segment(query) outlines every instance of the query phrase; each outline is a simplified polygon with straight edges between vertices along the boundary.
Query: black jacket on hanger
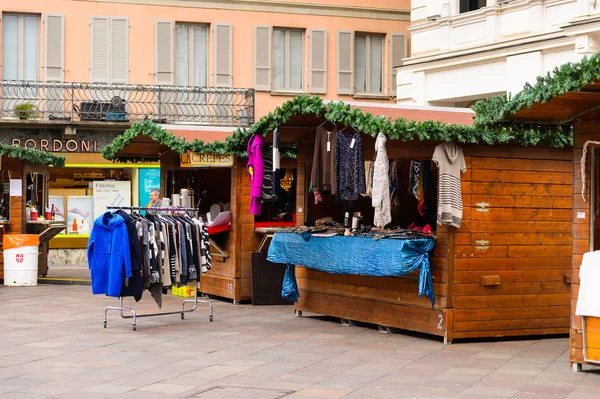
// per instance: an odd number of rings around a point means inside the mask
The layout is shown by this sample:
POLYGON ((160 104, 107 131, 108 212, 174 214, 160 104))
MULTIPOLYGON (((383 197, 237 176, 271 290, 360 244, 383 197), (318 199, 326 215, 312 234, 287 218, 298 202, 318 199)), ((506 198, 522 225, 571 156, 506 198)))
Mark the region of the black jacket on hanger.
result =
POLYGON ((132 269, 132 277, 126 280, 121 290, 121 296, 133 296, 136 301, 139 301, 142 297, 144 287, 144 283, 142 273, 142 254, 137 235, 137 231, 135 223, 128 213, 120 209, 114 212, 114 213, 120 216, 124 219, 128 234, 130 250, 130 254, 132 269))

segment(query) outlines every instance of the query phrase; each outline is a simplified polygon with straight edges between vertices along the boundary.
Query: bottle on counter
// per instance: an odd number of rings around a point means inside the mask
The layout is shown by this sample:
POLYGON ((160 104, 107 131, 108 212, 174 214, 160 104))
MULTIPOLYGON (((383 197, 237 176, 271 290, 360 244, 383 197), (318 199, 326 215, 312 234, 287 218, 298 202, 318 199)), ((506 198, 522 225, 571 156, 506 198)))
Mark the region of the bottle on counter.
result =
POLYGON ((350 217, 349 212, 345 212, 344 221, 344 225, 345 229, 344 236, 349 236, 351 235, 351 231, 350 229, 351 225, 351 221, 350 217))
POLYGON ((56 205, 52 204, 51 211, 51 220, 55 220, 55 206, 56 205))

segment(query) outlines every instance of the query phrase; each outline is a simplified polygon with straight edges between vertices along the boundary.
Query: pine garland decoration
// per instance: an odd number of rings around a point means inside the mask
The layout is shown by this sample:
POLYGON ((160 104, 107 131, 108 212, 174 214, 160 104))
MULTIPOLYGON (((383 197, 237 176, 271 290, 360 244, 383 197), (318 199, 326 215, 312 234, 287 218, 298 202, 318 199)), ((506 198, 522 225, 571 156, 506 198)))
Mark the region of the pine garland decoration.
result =
POLYGON ((536 135, 543 137, 550 143, 562 141, 563 137, 569 137, 568 144, 572 145, 572 130, 571 126, 525 124, 517 122, 511 122, 509 118, 521 110, 529 108, 538 103, 546 103, 556 97, 571 92, 577 92, 600 79, 600 52, 589 57, 585 56, 579 63, 566 63, 556 68, 545 76, 538 77, 534 85, 526 83, 523 90, 511 98, 506 95, 500 95, 476 102, 472 108, 476 113, 475 126, 479 128, 485 128, 495 131, 502 129, 507 129, 515 131, 534 131, 536 135))
MULTIPOLYGON (((514 144, 528 146, 542 144, 554 147, 561 147, 572 144, 572 135, 568 129, 558 129, 551 131, 539 126, 503 126, 491 128, 479 126, 469 126, 458 124, 448 124, 437 121, 417 121, 400 118, 393 120, 389 117, 374 116, 342 102, 332 102, 325 104, 319 96, 300 95, 282 104, 248 128, 239 128, 224 141, 218 141, 207 143, 196 139, 188 143, 182 138, 177 138, 160 126, 150 121, 134 124, 120 136, 102 150, 102 155, 105 159, 134 162, 155 161, 157 157, 121 157, 116 155, 122 150, 139 134, 143 134, 164 145, 180 155, 188 151, 200 153, 233 154, 240 157, 247 157, 246 149, 249 138, 255 134, 265 135, 274 130, 276 126, 285 124, 293 117, 299 115, 313 115, 324 118, 336 124, 353 126, 359 131, 374 137, 381 132, 393 140, 409 141, 413 140, 481 144, 514 144)), ((281 148, 282 155, 295 158, 296 146, 281 148)), ((500 101, 494 97, 492 101, 500 101)))
POLYGON ((51 153, 30 148, 7 145, 0 144, 0 156, 6 156, 23 160, 29 162, 38 164, 49 165, 56 167, 64 167, 66 157, 57 155, 51 153))

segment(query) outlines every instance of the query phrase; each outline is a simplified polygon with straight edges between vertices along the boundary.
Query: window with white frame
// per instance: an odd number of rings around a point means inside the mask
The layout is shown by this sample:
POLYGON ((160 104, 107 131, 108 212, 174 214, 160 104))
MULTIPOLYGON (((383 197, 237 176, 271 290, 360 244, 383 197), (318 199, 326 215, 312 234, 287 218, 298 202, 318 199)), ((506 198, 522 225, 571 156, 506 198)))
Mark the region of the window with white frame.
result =
POLYGON ((300 30, 273 28, 273 89, 278 90, 303 91, 303 72, 304 32, 300 30))
POLYGON ((363 34, 355 33, 355 63, 354 67, 355 77, 355 93, 360 94, 383 94, 384 36, 382 35, 363 34))
POLYGON ((204 87, 208 86, 208 51, 209 29, 208 25, 198 24, 181 23, 177 22, 175 44, 176 49, 175 64, 175 84, 178 86, 195 86, 204 87))
POLYGON ((486 4, 487 0, 459 0, 459 13, 464 13, 477 10, 486 6, 486 4))
POLYGON ((20 14, 2 13, 2 79, 7 80, 39 80, 39 23, 40 19, 39 15, 27 14, 20 14))

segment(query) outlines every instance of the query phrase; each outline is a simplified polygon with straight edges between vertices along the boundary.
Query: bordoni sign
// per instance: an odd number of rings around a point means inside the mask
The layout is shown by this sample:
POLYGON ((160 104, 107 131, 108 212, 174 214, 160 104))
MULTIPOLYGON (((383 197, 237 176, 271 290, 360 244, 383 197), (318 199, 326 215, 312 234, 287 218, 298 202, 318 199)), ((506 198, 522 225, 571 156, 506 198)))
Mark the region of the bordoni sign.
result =
POLYGON ((180 155, 180 167, 198 168, 199 167, 229 167, 233 166, 233 154, 224 154, 224 155, 212 153, 197 153, 189 151, 185 153, 180 155))

